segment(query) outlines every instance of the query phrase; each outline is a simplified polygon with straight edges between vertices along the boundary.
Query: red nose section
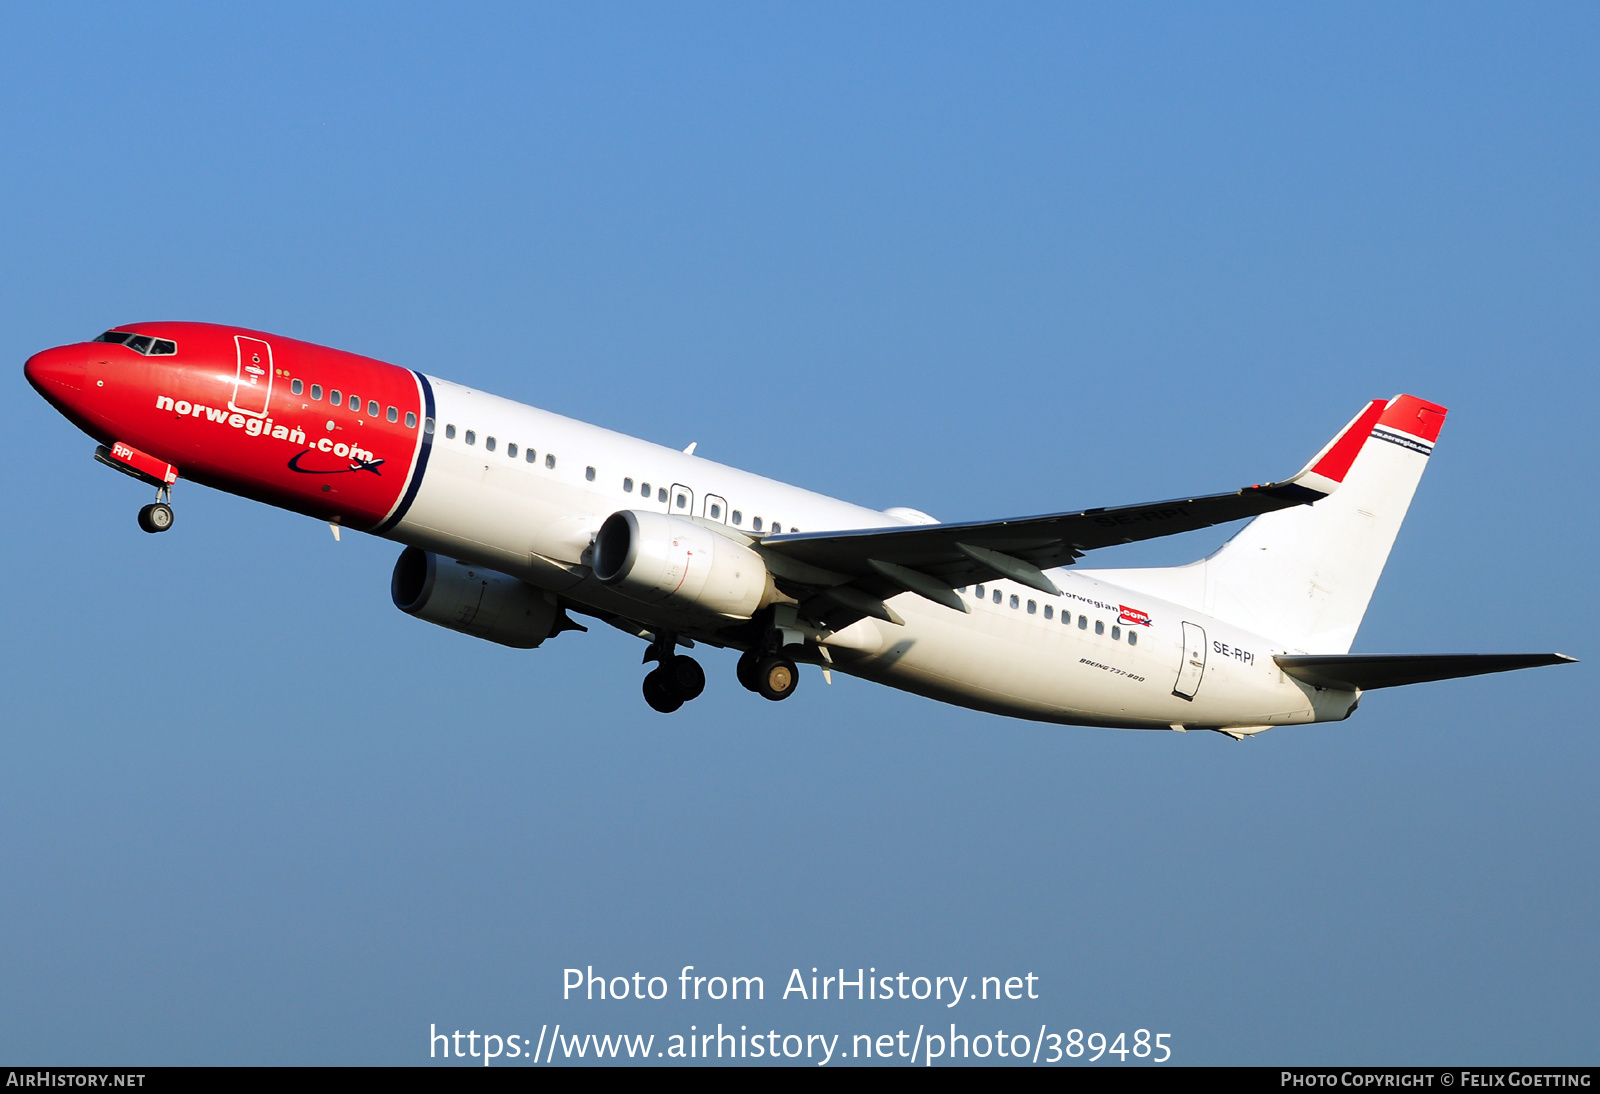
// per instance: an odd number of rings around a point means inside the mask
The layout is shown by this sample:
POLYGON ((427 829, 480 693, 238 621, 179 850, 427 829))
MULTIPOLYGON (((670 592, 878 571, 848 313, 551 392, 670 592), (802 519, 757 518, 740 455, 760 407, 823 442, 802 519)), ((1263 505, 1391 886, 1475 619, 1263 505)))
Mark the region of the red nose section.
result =
POLYGON ((87 355, 82 346, 64 346, 43 351, 34 355, 27 360, 24 371, 28 381, 40 394, 53 403, 69 402, 83 389, 87 355))

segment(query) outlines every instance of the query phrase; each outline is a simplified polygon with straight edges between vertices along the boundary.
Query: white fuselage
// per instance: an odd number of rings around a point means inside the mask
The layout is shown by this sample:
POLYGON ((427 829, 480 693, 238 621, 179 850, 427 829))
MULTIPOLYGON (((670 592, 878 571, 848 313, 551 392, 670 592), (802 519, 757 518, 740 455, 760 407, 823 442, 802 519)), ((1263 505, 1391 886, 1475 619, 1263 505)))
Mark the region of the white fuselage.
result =
MULTIPOLYGON (((904 626, 867 618, 823 639, 822 645, 839 670, 942 701, 1003 715, 1060 723, 1137 728, 1197 727, 1254 729, 1343 718, 1354 708, 1358 692, 1320 690, 1285 676, 1272 659, 1284 645, 1181 606, 1113 585, 1087 571, 1050 570, 1063 595, 1054 597, 1004 579, 960 591, 972 610, 966 615, 908 592, 889 601, 904 626)), ((406 516, 386 534, 394 540, 499 570, 557 594, 578 607, 717 643, 706 617, 633 599, 599 582, 589 571, 586 554, 604 518, 621 509, 653 510, 764 534, 874 528, 908 523, 907 519, 839 500, 429 376, 436 400, 436 430, 425 474, 406 516)))

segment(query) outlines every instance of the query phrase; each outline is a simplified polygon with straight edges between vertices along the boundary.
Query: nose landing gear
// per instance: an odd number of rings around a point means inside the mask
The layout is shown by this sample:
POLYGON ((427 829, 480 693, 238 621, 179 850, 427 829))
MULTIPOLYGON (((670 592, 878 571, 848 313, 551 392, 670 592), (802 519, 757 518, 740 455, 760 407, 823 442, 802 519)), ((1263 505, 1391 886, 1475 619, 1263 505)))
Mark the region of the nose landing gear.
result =
POLYGON ((158 490, 157 501, 141 508, 138 514, 138 523, 140 528, 147 533, 157 533, 167 531, 174 523, 174 513, 169 503, 170 497, 170 488, 163 486, 158 490))
POLYGON ((94 458, 97 462, 156 488, 156 501, 141 508, 138 514, 138 526, 147 533, 165 532, 173 525, 174 515, 170 504, 172 483, 178 479, 178 471, 172 465, 119 441, 110 446, 102 445, 96 447, 94 458))
POLYGON ((676 654, 676 635, 660 635, 646 652, 645 661, 655 660, 659 665, 644 677, 643 692, 647 704, 660 713, 673 713, 685 703, 698 697, 705 689, 705 674, 699 663, 692 657, 676 654))

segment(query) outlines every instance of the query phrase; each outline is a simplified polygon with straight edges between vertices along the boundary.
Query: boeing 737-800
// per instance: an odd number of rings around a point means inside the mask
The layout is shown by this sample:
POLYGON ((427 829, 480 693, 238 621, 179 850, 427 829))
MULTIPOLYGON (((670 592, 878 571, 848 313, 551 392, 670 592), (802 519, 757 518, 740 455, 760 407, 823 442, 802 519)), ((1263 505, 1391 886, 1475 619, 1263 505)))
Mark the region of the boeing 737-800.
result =
POLYGON ((647 641, 644 698, 665 713, 700 695, 706 676, 684 649, 699 643, 739 650, 738 681, 771 701, 793 695, 804 662, 980 711, 1063 724, 1171 730, 1213 729, 1239 739, 1276 726, 1346 719, 1367 689, 1572 661, 1560 654, 1352 655, 1348 652, 1445 417, 1444 408, 1408 395, 1370 402, 1298 473, 1284 480, 1204 497, 1002 520, 947 524, 912 509, 868 509, 667 448, 381 361, 252 330, 196 322, 130 324, 30 357, 24 371, 33 388, 99 444, 95 459, 156 488, 138 523, 149 533, 172 526, 171 487, 181 477, 402 544, 390 585, 396 607, 428 622, 507 646, 530 648, 579 626, 569 612, 601 620, 647 641), (1090 550, 1246 519, 1250 522, 1215 554, 1184 567, 1089 570, 1071 565, 1090 550))

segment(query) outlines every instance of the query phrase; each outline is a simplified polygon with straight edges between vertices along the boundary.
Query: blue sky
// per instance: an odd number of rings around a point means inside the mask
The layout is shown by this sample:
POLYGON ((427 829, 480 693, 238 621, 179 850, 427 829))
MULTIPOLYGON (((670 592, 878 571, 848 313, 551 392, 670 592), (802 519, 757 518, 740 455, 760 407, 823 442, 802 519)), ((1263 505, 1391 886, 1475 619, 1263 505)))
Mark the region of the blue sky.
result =
MULTIPOLYGON (((926 1004, 563 1004, 563 967, 675 976, 682 964, 783 982, 792 967, 1040 976, 1041 999, 954 1018, 984 1027, 1169 1031, 1179 1063, 1592 1063, 1599 1010, 1593 674, 1600 16, 1591 5, 1277 6, 409 6, 55 5, 0 13, 8 61, 0 70, 0 283, 10 396, 1 401, 13 519, 0 545, 11 621, 0 678, 0 1059, 18 1062, 422 1062, 428 1025, 535 1036, 541 1023, 665 1034, 720 1021, 793 1031, 883 1032, 953 1019, 926 1004), (91 463, 92 446, 24 384, 25 356, 120 323, 161 317, 237 323, 377 356, 877 507, 908 504, 954 521, 1222 490, 1293 471, 1367 399, 1409 390, 1453 412, 1354 648, 1371 652, 1563 650, 1585 665, 1373 693, 1348 723, 1276 731, 1253 741, 1039 726, 958 710, 843 678, 768 705, 735 685, 732 656, 709 651, 707 695, 668 719, 642 704, 638 642, 603 627, 513 652, 404 618, 386 596, 395 547, 180 482, 174 532, 147 537, 133 523, 144 489, 91 463)), ((1101 553, 1103 565, 1189 561, 1222 541, 1222 530, 1101 553)))

